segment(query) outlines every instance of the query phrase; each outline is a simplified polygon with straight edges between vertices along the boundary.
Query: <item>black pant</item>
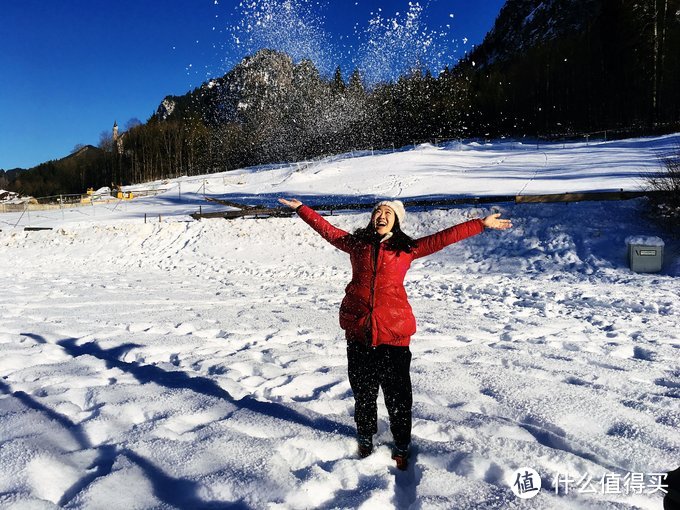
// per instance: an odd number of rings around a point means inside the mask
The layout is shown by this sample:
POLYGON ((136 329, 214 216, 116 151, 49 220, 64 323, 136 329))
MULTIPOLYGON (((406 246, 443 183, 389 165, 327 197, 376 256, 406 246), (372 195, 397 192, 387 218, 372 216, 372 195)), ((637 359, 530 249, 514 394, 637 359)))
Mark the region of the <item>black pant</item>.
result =
POLYGON ((355 399, 355 412, 354 416, 359 436, 370 437, 377 432, 377 400, 379 387, 382 387, 386 407, 389 415, 391 431, 396 445, 404 447, 410 443, 412 418, 412 390, 410 376, 411 353, 408 347, 401 347, 382 345, 375 347, 368 346, 360 342, 350 341, 347 347, 349 380, 355 399))

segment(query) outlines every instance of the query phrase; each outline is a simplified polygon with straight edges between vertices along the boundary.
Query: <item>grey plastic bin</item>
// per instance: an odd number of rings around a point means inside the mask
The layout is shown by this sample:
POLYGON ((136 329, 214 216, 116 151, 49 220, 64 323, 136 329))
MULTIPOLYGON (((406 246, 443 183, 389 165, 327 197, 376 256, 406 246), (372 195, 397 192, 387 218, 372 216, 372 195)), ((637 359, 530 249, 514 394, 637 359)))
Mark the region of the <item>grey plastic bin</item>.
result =
POLYGON ((664 242, 660 237, 646 236, 631 236, 626 239, 626 243, 628 247, 628 258, 631 270, 637 272, 657 272, 661 271, 663 263, 664 242))

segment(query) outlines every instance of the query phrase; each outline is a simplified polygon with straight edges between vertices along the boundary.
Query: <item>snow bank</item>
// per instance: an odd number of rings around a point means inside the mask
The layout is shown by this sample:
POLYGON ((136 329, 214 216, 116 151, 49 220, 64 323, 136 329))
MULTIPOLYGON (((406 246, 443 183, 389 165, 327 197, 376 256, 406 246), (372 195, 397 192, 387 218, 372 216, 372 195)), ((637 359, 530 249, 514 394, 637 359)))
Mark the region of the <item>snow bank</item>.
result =
MULTIPOLYGON (((655 487, 655 474, 678 467, 680 308, 678 242, 666 239, 667 259, 661 274, 633 274, 626 265, 626 238, 664 235, 641 215, 645 201, 507 205, 409 212, 405 231, 417 237, 496 210, 514 219, 512 231, 486 232, 413 264, 406 285, 420 329, 413 339, 414 463, 407 473, 397 472, 389 457, 390 436, 385 408, 380 406, 376 453, 361 461, 355 455, 352 394, 346 376, 344 336, 337 325, 337 311, 350 275, 349 261, 296 218, 190 221, 185 214, 202 201, 201 187, 219 196, 240 186, 272 196, 293 195, 321 174, 325 178, 361 187, 356 166, 373 169, 364 180, 387 186, 400 181, 403 198, 425 181, 418 172, 429 175, 429 189, 444 189, 445 172, 424 165, 406 176, 413 152, 333 162, 297 172, 282 167, 176 181, 166 194, 93 210, 70 221, 67 214, 30 218, 56 229, 31 233, 5 226, 0 234, 0 422, 0 503, 6 507, 131 508, 504 508, 519 505, 510 483, 519 468, 529 466, 541 475, 543 488, 535 498, 520 502, 524 508, 660 508, 662 495, 655 487), (163 216, 143 224, 143 208, 163 216), (618 492, 603 484, 613 477, 621 482, 618 492), (343 181, 344 171, 357 176, 343 181)), ((330 222, 349 231, 367 224, 367 212, 329 216, 330 222)), ((417 152, 458 159, 458 152, 423 147, 417 152)), ((470 176, 470 187, 501 191, 494 183, 470 176)), ((612 161, 623 161, 628 144, 610 148, 612 161)), ((582 167, 569 161, 561 169, 577 175, 582 167)), ((510 171, 506 186, 516 186, 510 171)))

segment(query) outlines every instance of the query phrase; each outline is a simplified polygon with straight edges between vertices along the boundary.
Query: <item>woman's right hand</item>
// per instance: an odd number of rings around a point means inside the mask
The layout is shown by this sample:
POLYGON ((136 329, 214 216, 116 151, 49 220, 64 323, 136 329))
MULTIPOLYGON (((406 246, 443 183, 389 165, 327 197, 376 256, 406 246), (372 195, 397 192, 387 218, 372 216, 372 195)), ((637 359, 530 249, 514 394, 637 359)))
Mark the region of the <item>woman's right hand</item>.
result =
POLYGON ((279 198, 278 201, 283 204, 292 209, 295 210, 300 206, 302 205, 302 202, 294 198, 290 200, 282 199, 284 198, 279 198))

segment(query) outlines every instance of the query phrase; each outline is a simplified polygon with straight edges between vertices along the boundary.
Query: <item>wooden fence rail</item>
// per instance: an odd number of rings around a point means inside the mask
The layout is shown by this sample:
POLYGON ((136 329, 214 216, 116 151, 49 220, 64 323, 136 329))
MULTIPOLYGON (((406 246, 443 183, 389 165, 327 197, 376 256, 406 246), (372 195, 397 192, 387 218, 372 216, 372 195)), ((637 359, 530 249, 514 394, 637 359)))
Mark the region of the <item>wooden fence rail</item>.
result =
MULTIPOLYGON (((507 203, 512 202, 519 204, 594 201, 602 201, 625 200, 647 196, 661 195, 661 192, 649 191, 621 191, 610 192, 585 192, 535 195, 501 195, 444 199, 405 200, 404 205, 409 208, 426 207, 441 207, 470 204, 507 203)), ((195 213, 191 215, 194 219, 215 218, 233 219, 244 217, 285 217, 290 216, 294 213, 289 208, 279 207, 261 207, 242 204, 212 198, 211 201, 238 208, 237 210, 222 211, 206 213, 195 213)), ((336 204, 315 204, 310 206, 316 210, 327 211, 332 215, 334 211, 357 210, 371 210, 374 204, 363 203, 336 204)))

